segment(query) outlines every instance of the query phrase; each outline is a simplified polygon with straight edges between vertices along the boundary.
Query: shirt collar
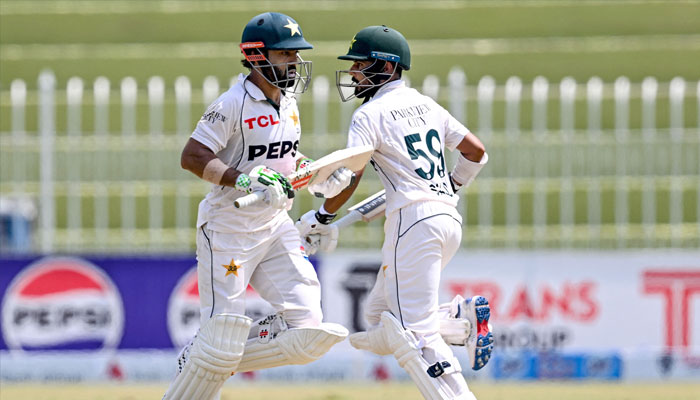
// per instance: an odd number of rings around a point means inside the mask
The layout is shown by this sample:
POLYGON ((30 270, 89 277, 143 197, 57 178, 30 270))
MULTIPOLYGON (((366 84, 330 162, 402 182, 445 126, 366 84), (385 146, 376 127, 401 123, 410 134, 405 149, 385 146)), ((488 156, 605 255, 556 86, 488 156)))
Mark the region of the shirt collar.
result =
POLYGON ((405 87, 405 82, 401 79, 397 79, 399 80, 392 81, 385 84, 378 89, 376 93, 375 98, 379 97, 387 93, 397 89, 405 87))
MULTIPOLYGON (((254 100, 259 101, 263 101, 267 102, 267 98, 260 88, 251 81, 248 80, 249 75, 239 74, 238 80, 243 86, 245 90, 254 100)), ((280 98, 280 107, 287 104, 290 100, 288 97, 290 93, 283 92, 280 98)))
POLYGON ((238 80, 242 85, 247 93, 254 99, 258 101, 265 101, 266 97, 260 88, 251 81, 248 81, 248 75, 240 74, 238 80))

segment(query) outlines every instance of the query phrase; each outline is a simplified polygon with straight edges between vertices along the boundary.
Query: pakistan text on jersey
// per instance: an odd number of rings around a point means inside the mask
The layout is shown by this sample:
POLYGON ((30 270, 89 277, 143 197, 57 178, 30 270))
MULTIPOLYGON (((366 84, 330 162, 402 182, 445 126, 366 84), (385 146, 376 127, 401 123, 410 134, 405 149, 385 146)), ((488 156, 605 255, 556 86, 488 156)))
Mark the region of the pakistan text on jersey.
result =
POLYGON ((292 158, 296 155, 299 144, 298 140, 294 141, 284 141, 272 142, 266 145, 265 144, 257 145, 250 145, 248 148, 248 162, 258 157, 265 155, 267 159, 278 159, 283 158, 286 154, 291 152, 292 158))
POLYGON ((215 111, 212 111, 207 113, 202 116, 201 120, 210 122, 212 124, 219 120, 223 122, 225 122, 227 117, 215 111))

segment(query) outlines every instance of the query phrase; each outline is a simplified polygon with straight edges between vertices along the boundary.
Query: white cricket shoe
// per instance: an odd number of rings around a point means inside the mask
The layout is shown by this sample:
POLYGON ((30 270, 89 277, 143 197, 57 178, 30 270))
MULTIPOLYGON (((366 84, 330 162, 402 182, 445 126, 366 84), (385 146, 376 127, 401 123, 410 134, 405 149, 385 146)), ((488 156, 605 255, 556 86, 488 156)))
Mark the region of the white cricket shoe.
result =
POLYGON ((489 320, 490 316, 490 307, 487 299, 478 295, 463 301, 456 317, 466 318, 471 323, 471 329, 465 344, 469 357, 472 370, 478 370, 484 367, 490 359, 493 349, 494 338, 490 328, 489 320))

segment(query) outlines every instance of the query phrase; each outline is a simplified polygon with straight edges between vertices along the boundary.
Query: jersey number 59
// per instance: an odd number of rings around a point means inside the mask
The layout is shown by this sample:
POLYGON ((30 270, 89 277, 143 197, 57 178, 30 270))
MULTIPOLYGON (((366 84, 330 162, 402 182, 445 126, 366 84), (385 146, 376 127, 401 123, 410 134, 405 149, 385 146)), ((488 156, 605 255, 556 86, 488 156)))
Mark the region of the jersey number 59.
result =
POLYGON ((445 177, 445 162, 439 135, 435 129, 430 129, 425 136, 425 142, 429 155, 421 149, 418 149, 414 146, 422 141, 421 134, 417 133, 405 136, 405 140, 408 152, 412 160, 416 160, 422 157, 429 163, 429 170, 425 171, 422 167, 414 170, 422 178, 428 180, 432 180, 435 174, 436 170, 439 177, 445 177))

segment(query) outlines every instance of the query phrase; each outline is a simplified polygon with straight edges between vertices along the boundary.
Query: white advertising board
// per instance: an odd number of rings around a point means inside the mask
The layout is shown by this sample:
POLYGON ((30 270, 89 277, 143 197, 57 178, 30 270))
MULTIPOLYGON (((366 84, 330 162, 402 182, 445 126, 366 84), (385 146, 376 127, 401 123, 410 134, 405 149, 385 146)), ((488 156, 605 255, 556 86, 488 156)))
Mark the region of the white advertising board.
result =
MULTIPOLYGON (((580 352, 615 352, 621 355, 643 356, 654 360, 662 371, 680 367, 695 370, 700 375, 700 261, 700 252, 666 250, 660 251, 612 252, 588 251, 534 252, 505 251, 499 252, 459 252, 442 272, 440 302, 447 302, 456 294, 467 296, 478 294, 486 296, 491 304, 491 322, 495 331, 497 351, 503 354, 518 350, 580 352), (670 349, 674 349, 670 367, 663 357, 670 349)), ((326 320, 346 325, 351 331, 366 329, 362 311, 363 300, 371 288, 382 260, 379 251, 371 252, 339 252, 321 256, 320 277, 324 294, 323 303, 326 320)))

